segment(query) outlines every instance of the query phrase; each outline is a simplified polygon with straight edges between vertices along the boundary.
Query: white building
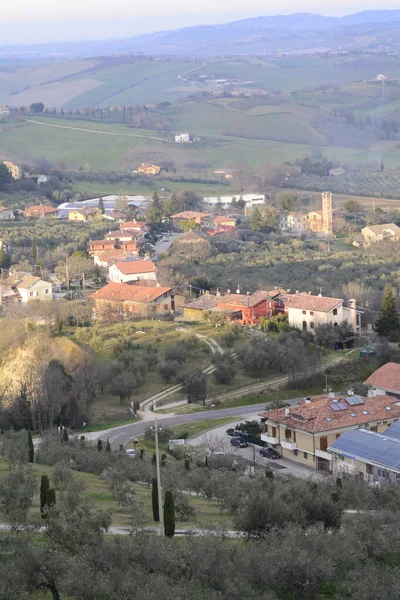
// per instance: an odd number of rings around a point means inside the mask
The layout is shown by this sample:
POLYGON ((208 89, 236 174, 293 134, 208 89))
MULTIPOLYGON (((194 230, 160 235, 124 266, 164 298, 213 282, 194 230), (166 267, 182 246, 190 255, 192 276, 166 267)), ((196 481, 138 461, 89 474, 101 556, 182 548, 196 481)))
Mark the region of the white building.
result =
POLYGON ((109 281, 117 283, 127 283, 142 280, 148 280, 157 281, 157 276, 155 264, 150 260, 135 260, 133 261, 129 261, 117 262, 109 267, 109 281))
POLYGON ((15 218, 14 212, 12 209, 3 207, 0 207, 0 219, 1 221, 5 220, 9 221, 10 220, 14 220, 15 218))
POLYGON ((48 182, 49 178, 47 175, 42 175, 44 174, 40 175, 39 176, 37 180, 37 184, 44 184, 48 182))
POLYGON ((349 300, 347 307, 343 305, 343 299, 316 296, 305 293, 287 294, 282 298, 284 303, 290 325, 304 331, 309 331, 312 333, 316 326, 329 323, 335 326, 339 325, 341 322, 346 321, 352 326, 354 332, 359 332, 361 325, 360 312, 356 308, 356 300, 349 300))
POLYGON ((11 112, 9 108, 6 106, 0 106, 0 118, 4 118, 10 116, 11 112))
POLYGON ((279 216, 279 222, 280 228, 283 232, 296 233, 302 233, 308 230, 308 218, 307 214, 299 212, 290 212, 288 213, 281 213, 279 216))
POLYGON ((210 206, 215 206, 220 205, 225 208, 228 208, 232 203, 235 198, 236 201, 243 200, 245 203, 246 208, 251 208, 255 206, 265 204, 265 195, 263 194, 248 193, 246 194, 228 196, 208 197, 203 197, 203 204, 210 206))
MULTIPOLYGON (((134 206, 142 210, 146 210, 150 205, 150 199, 141 195, 119 195, 113 194, 102 197, 106 214, 107 213, 114 213, 116 209, 118 209, 120 204, 125 203, 129 206, 134 206)), ((69 202, 63 203, 58 207, 59 217, 68 217, 68 213, 73 210, 97 207, 99 206, 100 197, 77 202, 69 202)))
POLYGON ((18 291, 22 303, 26 303, 33 300, 52 300, 53 296, 52 291, 52 284, 28 273, 16 273, 10 276, 5 282, 18 291))
POLYGON ((178 143, 191 143, 190 134, 188 133, 183 133, 175 135, 175 142, 178 143))

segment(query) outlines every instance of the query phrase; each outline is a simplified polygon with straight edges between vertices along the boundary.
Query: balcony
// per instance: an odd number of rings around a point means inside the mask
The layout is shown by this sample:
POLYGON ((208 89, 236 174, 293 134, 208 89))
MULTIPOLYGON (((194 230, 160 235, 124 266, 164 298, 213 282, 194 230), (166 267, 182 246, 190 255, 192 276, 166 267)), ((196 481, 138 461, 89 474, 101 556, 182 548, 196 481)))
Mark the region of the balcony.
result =
POLYGON ((315 454, 316 456, 327 460, 330 461, 332 460, 332 455, 331 453, 320 449, 316 449, 315 452, 315 454))
POLYGON ((276 445, 280 443, 278 437, 273 437, 265 433, 262 433, 261 436, 261 440, 268 443, 269 444, 276 445))
POLYGON ((287 440, 281 440, 281 444, 282 448, 293 451, 293 450, 297 449, 297 447, 296 442, 291 441, 290 439, 285 439, 287 440))

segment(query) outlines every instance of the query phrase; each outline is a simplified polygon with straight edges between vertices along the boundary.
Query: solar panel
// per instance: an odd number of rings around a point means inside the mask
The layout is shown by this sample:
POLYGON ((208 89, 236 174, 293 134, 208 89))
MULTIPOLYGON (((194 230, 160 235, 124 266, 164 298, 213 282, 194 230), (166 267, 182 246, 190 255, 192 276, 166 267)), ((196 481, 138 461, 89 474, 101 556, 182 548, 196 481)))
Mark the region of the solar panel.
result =
POLYGON ((346 397, 346 401, 349 406, 352 406, 361 405, 365 404, 364 400, 361 396, 357 395, 353 395, 353 396, 346 397))
POLYGON ((348 407, 342 403, 341 402, 337 402, 337 403, 332 404, 331 403, 330 408, 336 412, 339 411, 343 411, 348 409, 348 407))

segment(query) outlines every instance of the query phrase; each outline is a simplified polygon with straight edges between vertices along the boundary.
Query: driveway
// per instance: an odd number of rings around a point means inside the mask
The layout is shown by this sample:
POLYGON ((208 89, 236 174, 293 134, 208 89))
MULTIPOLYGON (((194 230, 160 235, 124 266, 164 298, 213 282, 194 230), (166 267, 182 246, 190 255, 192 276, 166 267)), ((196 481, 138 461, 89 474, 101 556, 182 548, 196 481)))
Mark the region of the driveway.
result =
POLYGON ((171 233, 168 238, 155 244, 154 251, 155 251, 157 255, 159 255, 167 251, 170 247, 182 234, 183 233, 171 233))

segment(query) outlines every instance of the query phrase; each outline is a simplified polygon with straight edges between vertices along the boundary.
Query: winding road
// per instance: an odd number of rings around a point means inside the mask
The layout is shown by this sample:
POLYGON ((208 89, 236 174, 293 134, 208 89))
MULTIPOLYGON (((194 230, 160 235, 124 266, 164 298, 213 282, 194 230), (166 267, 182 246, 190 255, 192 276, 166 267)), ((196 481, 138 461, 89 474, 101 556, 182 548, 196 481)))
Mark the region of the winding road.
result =
POLYGON ((177 75, 177 78, 181 80, 182 81, 188 81, 188 79, 183 77, 185 75, 192 72, 197 70, 207 65, 207 64, 205 61, 204 63, 191 69, 177 75))

